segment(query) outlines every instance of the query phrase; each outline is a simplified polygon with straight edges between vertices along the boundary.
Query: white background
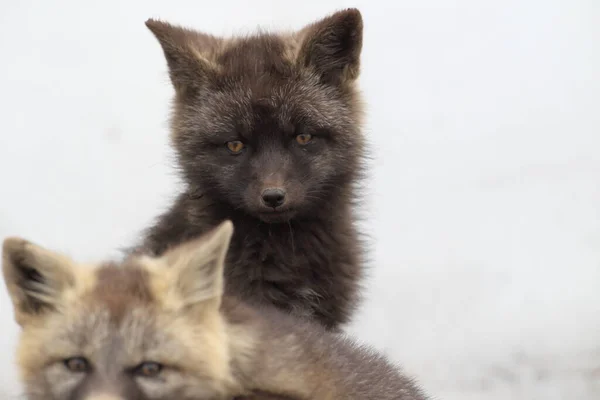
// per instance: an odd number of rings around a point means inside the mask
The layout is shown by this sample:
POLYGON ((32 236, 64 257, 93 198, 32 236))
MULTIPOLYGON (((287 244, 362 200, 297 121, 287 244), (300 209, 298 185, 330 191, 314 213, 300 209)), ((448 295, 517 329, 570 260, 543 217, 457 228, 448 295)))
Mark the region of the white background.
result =
MULTIPOLYGON (((132 244, 138 232, 169 205, 178 188, 168 143, 167 122, 171 92, 162 51, 143 23, 149 17, 158 17, 215 33, 245 33, 257 27, 294 29, 345 6, 360 6, 365 21, 362 86, 369 105, 367 132, 373 149, 372 176, 365 208, 365 226, 373 235, 371 278, 367 302, 350 330, 400 362, 438 399, 590 400, 600 398, 600 1, 533 1, 424 0, 384 1, 238 1, 14 1, 0 1, 0 237, 20 235, 87 261, 118 255, 118 248, 132 244)), ((17 331, 4 289, 0 295, 0 399, 19 394, 12 357, 17 331)))

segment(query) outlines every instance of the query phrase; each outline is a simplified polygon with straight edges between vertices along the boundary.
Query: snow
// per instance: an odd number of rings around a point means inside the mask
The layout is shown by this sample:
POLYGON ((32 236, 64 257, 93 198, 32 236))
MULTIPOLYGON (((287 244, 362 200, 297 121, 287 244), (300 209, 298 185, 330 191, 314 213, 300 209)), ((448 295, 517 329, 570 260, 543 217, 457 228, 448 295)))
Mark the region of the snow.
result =
MULTIPOLYGON (((438 399, 589 400, 600 398, 600 45, 600 7, 596 1, 523 1, 483 2, 472 0, 306 1, 296 7, 281 1, 253 1, 249 7, 240 1, 106 1, 102 2, 20 0, 0 3, 0 181, 3 187, 0 203, 0 237, 19 235, 87 261, 118 255, 118 249, 131 244, 140 230, 169 205, 178 189, 172 154, 168 147, 168 116, 171 91, 160 47, 142 22, 153 16, 218 33, 244 33, 259 25, 272 28, 297 28, 340 7, 359 6, 365 20, 362 85, 368 105, 366 129, 373 150, 372 173, 364 206, 364 229, 371 234, 372 256, 366 301, 349 331, 388 354, 438 399)), ((4 328, 0 340, 0 398, 13 398, 20 393, 13 358, 18 331, 5 290, 0 292, 0 314, 4 328)))

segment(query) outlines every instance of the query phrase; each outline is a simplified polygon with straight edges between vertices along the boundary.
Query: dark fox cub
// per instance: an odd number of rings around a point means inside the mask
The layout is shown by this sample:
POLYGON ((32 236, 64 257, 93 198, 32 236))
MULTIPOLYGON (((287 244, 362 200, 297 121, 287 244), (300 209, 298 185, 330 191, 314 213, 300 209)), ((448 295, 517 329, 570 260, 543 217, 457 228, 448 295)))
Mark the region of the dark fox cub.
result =
POLYGON ((317 322, 300 320, 270 305, 253 307, 223 293, 224 261, 234 229, 231 221, 226 221, 198 238, 173 247, 159 257, 132 257, 120 264, 102 263, 95 268, 81 265, 71 258, 20 238, 6 238, 3 245, 2 266, 4 280, 12 302, 16 320, 21 327, 18 349, 18 362, 26 398, 30 400, 215 400, 243 396, 262 399, 333 400, 426 400, 426 396, 416 384, 383 356, 340 335, 327 331, 317 322))
POLYGON ((162 46, 175 92, 171 122, 171 138, 186 187, 169 210, 157 219, 135 251, 159 255, 172 246, 209 230, 225 219, 232 220, 236 229, 226 263, 226 290, 250 301, 269 303, 296 315, 314 318, 328 328, 337 329, 348 320, 358 302, 363 252, 354 224, 356 219, 351 208, 362 171, 365 143, 360 128, 362 106, 356 83, 359 73, 363 23, 359 10, 349 9, 335 13, 296 32, 284 33, 259 33, 244 37, 223 38, 154 20, 145 22, 162 46))

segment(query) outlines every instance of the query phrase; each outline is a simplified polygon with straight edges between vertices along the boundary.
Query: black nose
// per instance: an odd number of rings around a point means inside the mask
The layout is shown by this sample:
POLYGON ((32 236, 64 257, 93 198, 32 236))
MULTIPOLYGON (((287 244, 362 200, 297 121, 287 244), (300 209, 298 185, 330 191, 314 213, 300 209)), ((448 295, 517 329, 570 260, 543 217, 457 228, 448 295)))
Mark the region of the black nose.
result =
POLYGON ((273 207, 274 208, 282 205, 285 201, 285 191, 281 189, 277 188, 266 188, 262 193, 262 199, 265 205, 269 207, 273 207))

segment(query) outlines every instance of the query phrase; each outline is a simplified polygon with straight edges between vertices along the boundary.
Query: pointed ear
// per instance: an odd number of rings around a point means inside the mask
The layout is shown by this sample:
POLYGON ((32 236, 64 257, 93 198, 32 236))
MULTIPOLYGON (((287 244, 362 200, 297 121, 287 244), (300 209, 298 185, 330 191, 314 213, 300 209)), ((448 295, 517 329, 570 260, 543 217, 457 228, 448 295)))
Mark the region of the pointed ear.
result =
POLYGON ((168 66, 170 79, 177 93, 183 95, 190 93, 206 84, 217 70, 217 66, 210 61, 205 55, 214 50, 220 40, 216 37, 157 20, 149 19, 144 23, 158 40, 163 50, 168 66))
POLYGON ((174 276, 171 289, 177 297, 181 307, 191 306, 209 301, 218 306, 220 303, 224 288, 224 263, 233 232, 233 225, 231 221, 226 220, 197 239, 184 243, 168 251, 163 257, 165 262, 173 269, 174 276))
POLYGON ((22 326, 27 322, 59 307, 65 290, 75 285, 75 276, 71 259, 63 255, 50 251, 30 242, 20 238, 6 238, 3 243, 2 258, 2 265, 4 280, 14 307, 16 321, 22 326))
POLYGON ((299 32, 301 39, 301 45, 298 60, 301 66, 314 69, 320 76, 323 82, 335 85, 353 81, 358 78, 360 69, 360 58, 362 47, 363 25, 361 13, 356 9, 346 9, 307 26, 299 32))

